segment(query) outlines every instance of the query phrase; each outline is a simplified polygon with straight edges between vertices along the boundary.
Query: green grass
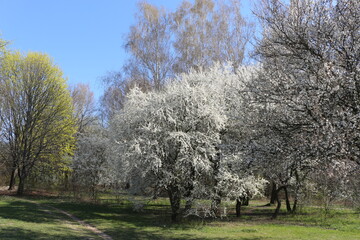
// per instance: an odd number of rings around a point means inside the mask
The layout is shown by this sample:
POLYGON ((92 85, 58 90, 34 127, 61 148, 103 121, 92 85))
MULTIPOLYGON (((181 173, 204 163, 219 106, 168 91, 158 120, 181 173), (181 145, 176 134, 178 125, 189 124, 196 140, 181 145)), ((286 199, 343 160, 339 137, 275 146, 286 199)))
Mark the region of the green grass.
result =
MULTIPOLYGON (((270 215, 275 207, 260 207, 266 202, 260 201, 253 201, 249 207, 244 207, 243 211, 244 215, 239 219, 235 218, 232 213, 228 218, 212 220, 190 219, 184 219, 178 224, 171 224, 168 202, 165 198, 149 202, 149 206, 145 208, 143 212, 133 212, 129 202, 121 199, 117 202, 103 201, 108 204, 96 204, 72 201, 65 198, 36 197, 28 198, 42 205, 52 206, 69 212, 103 231, 114 239, 240 239, 245 240, 276 239, 328 239, 345 240, 360 239, 360 212, 350 209, 335 209, 326 213, 321 208, 315 207, 303 208, 299 214, 289 216, 282 211, 277 220, 271 220, 270 215)), ((36 204, 14 197, 2 197, 0 201, 0 239, 90 239, 96 239, 85 229, 71 229, 64 221, 64 216, 58 213, 49 214, 41 210, 36 204)))
POLYGON ((52 210, 50 211, 42 206, 19 198, 1 196, 0 199, 0 240, 6 240, 15 239, 19 240, 34 239, 87 239, 100 239, 91 232, 80 225, 80 226, 64 215, 52 210))

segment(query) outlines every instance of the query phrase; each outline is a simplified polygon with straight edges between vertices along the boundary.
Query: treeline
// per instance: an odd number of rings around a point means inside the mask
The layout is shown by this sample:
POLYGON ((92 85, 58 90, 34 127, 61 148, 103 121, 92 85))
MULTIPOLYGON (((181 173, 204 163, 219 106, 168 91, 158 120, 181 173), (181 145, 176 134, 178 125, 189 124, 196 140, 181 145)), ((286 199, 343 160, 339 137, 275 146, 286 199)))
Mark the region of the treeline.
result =
POLYGON ((67 91, 60 70, 44 55, 32 53, 25 56, 4 50, 1 59, 0 86, 0 109, 2 168, 8 172, 12 182, 16 172, 19 183, 18 194, 23 193, 25 178, 38 183, 42 180, 76 190, 86 190, 95 198, 99 186, 127 189, 130 193, 153 197, 168 195, 172 210, 172 218, 175 222, 180 214, 187 215, 199 214, 198 207, 202 208, 202 215, 219 216, 221 200, 226 199, 236 200, 236 211, 239 216, 241 207, 251 198, 269 189, 270 203, 277 203, 275 218, 281 206, 280 191, 285 195, 287 212, 296 212, 298 204, 313 198, 320 198, 327 209, 333 201, 344 200, 359 205, 360 187, 359 133, 360 67, 360 2, 348 0, 333 1, 325 0, 293 0, 288 4, 279 0, 259 0, 255 14, 262 28, 262 37, 254 40, 254 24, 247 21, 240 14, 241 7, 238 1, 195 0, 193 4, 185 1, 173 13, 144 2, 139 4, 137 23, 131 27, 124 44, 130 56, 121 71, 110 74, 103 79, 107 86, 101 101, 101 110, 95 115, 91 91, 84 84, 67 91), (250 55, 258 64, 248 65, 244 61, 250 41, 254 47, 250 55), (210 201, 206 209, 202 205, 204 198, 210 201), (181 207, 181 200, 185 200, 185 207, 181 207))

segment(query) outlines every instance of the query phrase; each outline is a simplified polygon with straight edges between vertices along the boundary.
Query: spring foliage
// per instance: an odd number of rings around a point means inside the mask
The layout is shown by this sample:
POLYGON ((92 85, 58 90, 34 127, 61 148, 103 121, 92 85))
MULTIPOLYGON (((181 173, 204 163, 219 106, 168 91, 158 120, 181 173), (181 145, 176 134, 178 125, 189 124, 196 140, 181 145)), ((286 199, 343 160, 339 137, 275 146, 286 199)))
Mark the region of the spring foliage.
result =
POLYGON ((17 170, 20 182, 18 193, 21 194, 24 189, 24 181, 31 173, 34 168, 44 164, 49 164, 53 167, 54 165, 61 164, 64 156, 72 153, 74 142, 73 136, 75 132, 72 105, 72 101, 60 69, 52 63, 51 59, 46 55, 38 53, 30 53, 25 56, 16 52, 14 53, 5 53, 4 57, 1 62, 0 75, 0 117, 2 122, 1 135, 1 141, 5 143, 10 154, 13 165, 17 170))

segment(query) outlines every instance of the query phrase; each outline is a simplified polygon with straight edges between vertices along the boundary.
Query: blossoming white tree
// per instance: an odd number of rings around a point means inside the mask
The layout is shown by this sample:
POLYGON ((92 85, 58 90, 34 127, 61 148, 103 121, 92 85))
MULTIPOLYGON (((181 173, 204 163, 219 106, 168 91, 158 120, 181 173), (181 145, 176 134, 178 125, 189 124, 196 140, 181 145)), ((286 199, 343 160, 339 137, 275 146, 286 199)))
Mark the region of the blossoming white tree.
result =
MULTIPOLYGON (((229 123, 230 104, 225 96, 228 89, 238 80, 237 76, 219 67, 216 67, 206 72, 192 72, 187 75, 181 75, 179 79, 167 85, 162 91, 145 93, 135 89, 131 91, 123 110, 112 121, 110 130, 117 145, 118 152, 116 158, 123 168, 122 174, 126 174, 125 179, 130 182, 131 188, 144 193, 151 193, 156 195, 165 190, 169 197, 172 209, 172 220, 176 221, 180 208, 180 200, 185 197, 189 201, 196 198, 212 198, 214 212, 218 206, 222 197, 235 197, 242 196, 251 191, 246 187, 234 186, 241 183, 241 178, 250 176, 250 171, 244 176, 233 171, 225 161, 229 161, 235 152, 230 152, 223 146, 228 144, 223 139, 229 123)), ((258 188, 259 184, 254 184, 253 188, 258 188)), ((240 160, 234 164, 241 164, 240 160)), ((256 182, 256 178, 251 178, 256 182)), ((242 181, 248 183, 252 181, 242 181)))

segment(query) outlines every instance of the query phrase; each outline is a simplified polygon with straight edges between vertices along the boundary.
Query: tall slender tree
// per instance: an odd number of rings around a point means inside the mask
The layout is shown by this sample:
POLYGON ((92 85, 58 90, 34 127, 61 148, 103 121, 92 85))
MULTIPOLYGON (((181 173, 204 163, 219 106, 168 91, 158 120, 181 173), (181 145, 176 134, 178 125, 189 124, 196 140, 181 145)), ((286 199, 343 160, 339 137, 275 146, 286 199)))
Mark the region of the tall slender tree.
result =
POLYGON ((171 15, 166 11, 164 9, 158 8, 146 2, 139 2, 139 12, 137 16, 138 21, 135 25, 131 26, 130 31, 126 38, 125 48, 130 54, 130 58, 123 68, 132 81, 136 82, 140 85, 159 90, 164 84, 166 79, 172 74, 173 54, 171 48, 171 39, 172 35, 170 31, 171 25, 171 15))
POLYGON ((176 61, 173 68, 176 73, 189 71, 192 68, 199 69, 211 67, 214 63, 219 62, 223 63, 227 62, 231 62, 234 71, 236 71, 242 63, 245 56, 246 48, 254 33, 254 25, 243 17, 240 10, 240 1, 233 1, 195 0, 193 4, 185 0, 173 14, 173 23, 172 27, 174 34, 174 49, 176 53, 176 61))
POLYGON ((74 116, 76 120, 77 132, 80 133, 84 132, 86 127, 90 125, 94 120, 95 122, 94 112, 95 114, 95 108, 94 95, 90 88, 88 84, 84 84, 80 83, 70 88, 70 92, 73 103, 73 105, 75 116, 74 116))

